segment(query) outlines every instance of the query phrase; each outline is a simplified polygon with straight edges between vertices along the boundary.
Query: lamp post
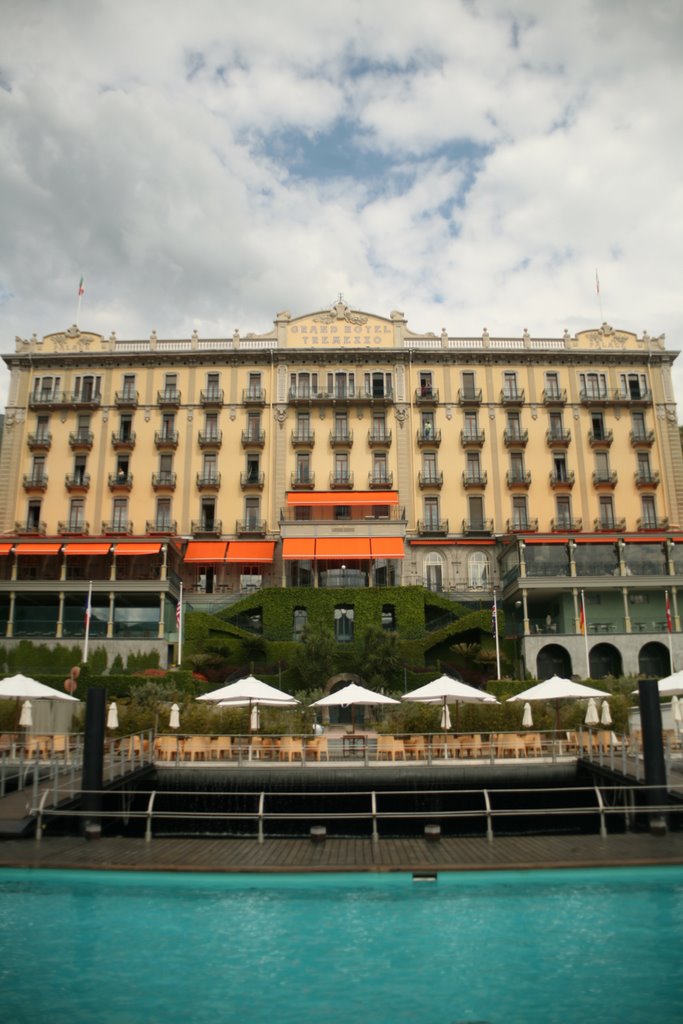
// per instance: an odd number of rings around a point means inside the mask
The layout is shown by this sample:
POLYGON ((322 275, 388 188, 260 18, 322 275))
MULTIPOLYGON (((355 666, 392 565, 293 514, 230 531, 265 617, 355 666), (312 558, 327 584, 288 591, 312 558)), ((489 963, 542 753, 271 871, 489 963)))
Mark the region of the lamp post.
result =
POLYGON ((342 563, 341 567, 342 579, 342 587, 346 587, 346 565, 342 563))

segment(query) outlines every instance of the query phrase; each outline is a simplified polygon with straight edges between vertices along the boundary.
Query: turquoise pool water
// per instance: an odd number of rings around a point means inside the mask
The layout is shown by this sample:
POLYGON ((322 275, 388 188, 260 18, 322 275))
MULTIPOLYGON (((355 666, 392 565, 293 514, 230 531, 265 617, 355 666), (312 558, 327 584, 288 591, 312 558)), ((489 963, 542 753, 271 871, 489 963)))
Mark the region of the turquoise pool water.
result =
POLYGON ((5 1022, 153 1024, 241 1022, 345 1024, 352 1022, 442 1024, 485 1022, 492 1024, 669 1024, 683 1020, 683 868, 441 874, 436 882, 413 882, 411 875, 243 876, 0 870, 0 1011, 5 1022))

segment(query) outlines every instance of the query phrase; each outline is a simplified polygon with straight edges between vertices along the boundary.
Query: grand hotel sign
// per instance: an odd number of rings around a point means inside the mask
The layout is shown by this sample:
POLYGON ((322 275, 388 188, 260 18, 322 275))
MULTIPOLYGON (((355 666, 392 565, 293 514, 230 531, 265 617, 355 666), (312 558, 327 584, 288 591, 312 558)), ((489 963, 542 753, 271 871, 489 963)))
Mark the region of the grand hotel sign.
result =
POLYGON ((316 314, 300 318, 288 325, 287 332, 288 345, 299 347, 376 347, 380 345, 391 346, 394 342, 395 325, 388 320, 351 311, 348 306, 340 302, 331 308, 329 312, 316 314))

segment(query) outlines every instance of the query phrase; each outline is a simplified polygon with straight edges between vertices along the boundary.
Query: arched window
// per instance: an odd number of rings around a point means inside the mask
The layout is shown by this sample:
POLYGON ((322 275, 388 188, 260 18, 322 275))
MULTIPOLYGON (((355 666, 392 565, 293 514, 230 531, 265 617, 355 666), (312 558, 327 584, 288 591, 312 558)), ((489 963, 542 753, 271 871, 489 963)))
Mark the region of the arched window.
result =
POLYGON ((485 588, 489 586, 489 561, 487 556, 482 552, 473 552, 468 559, 468 585, 472 588, 485 588))
POLYGON ((381 620, 382 628, 387 631, 394 631, 396 628, 396 623, 395 606, 390 604, 386 604, 382 606, 381 620))
POLYGON ((339 643, 352 642, 354 638, 354 609, 349 606, 337 606, 334 612, 335 638, 339 643))
POLYGON ((307 609, 302 607, 296 607, 293 611, 293 640, 300 640, 301 638, 307 623, 307 609))

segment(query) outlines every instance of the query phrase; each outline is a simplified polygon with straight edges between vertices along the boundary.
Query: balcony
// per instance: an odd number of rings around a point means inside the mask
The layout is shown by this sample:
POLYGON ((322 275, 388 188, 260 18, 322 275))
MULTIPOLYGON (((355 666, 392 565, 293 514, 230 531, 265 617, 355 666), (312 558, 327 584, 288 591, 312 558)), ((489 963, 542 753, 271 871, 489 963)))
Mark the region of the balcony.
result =
POLYGON ((611 447, 613 440, 613 430, 597 432, 590 430, 588 436, 590 447, 594 449, 603 449, 611 447))
POLYGON ((548 447, 553 448, 567 448, 571 440, 571 433, 570 429, 558 428, 546 431, 546 442, 548 447))
POLYGON ((35 492, 43 492, 46 490, 48 482, 48 476, 43 473, 38 473, 36 474, 25 474, 23 477, 23 486, 26 491, 35 492))
POLYGON ((368 483, 369 489, 385 489, 393 487, 393 473, 390 471, 386 471, 382 473, 368 473, 368 483))
POLYGON ((179 437, 177 430, 164 430, 155 432, 154 439, 155 445, 158 450, 172 450, 177 449, 179 437))
POLYGON ((550 486, 554 489, 564 490, 573 488, 575 481, 575 473, 572 471, 568 473, 565 471, 563 472, 551 472, 549 475, 550 486))
POLYGON ((506 428, 503 433, 503 439, 504 443, 507 448, 513 448, 526 447, 528 440, 528 429, 506 428))
POLYGON ((634 477, 636 487, 640 489, 649 489, 658 488, 660 481, 660 476, 659 472, 650 470, 635 472, 634 477))
POLYGON ((258 448, 263 449, 265 442, 265 430, 248 429, 242 431, 241 437, 242 447, 245 448, 258 448))
POLYGON ((60 390, 50 390, 30 394, 28 402, 30 409, 45 410, 49 410, 70 405, 66 393, 60 390))
POLYGON ((599 470, 592 473, 592 483, 597 487, 614 489, 617 483, 618 477, 616 471, 603 471, 599 470))
POLYGON ((525 489, 529 488, 531 481, 531 471, 508 471, 506 474, 506 482, 508 487, 512 489, 520 488, 525 489))
POLYGON ((266 403, 266 394, 264 389, 259 386, 252 386, 242 391, 242 401, 244 405, 263 407, 266 403))
POLYGON ((72 451, 91 451, 94 441, 94 434, 92 431, 83 430, 69 433, 69 444, 72 451))
POLYGON ((138 391, 134 389, 125 388, 121 391, 117 391, 115 394, 115 404, 118 409, 135 409, 138 407, 139 397, 138 391))
POLYGON ((554 387, 544 389, 542 399, 543 403, 546 407, 561 406, 566 405, 567 397, 566 389, 561 389, 554 387))
POLYGON ((237 520, 235 533, 240 536, 250 535, 255 536, 264 536, 267 532, 267 526, 266 521, 255 517, 249 517, 244 520, 237 520))
POLYGON ((417 530, 419 535, 442 536, 448 535, 449 530, 449 520, 440 519, 435 517, 431 517, 425 520, 417 520, 417 530))
POLYGON ((391 446, 392 442, 392 430, 383 428, 381 429, 371 429, 368 433, 368 446, 371 448, 387 448, 391 446))
POLYGON ((642 389, 638 388, 625 391, 621 389, 617 389, 614 393, 614 403, 625 403, 632 407, 637 406, 652 405, 652 394, 650 390, 646 388, 642 389))
POLYGON ((200 403, 203 408, 219 408, 223 406, 224 402, 224 391, 221 389, 212 387, 200 391, 200 403))
POLYGON ((47 532, 47 526, 46 522, 37 520, 28 520, 24 522, 15 522, 14 533, 23 536, 45 536, 47 532))
POLYGON ((167 388, 157 392, 157 405, 161 408, 168 408, 179 409, 181 402, 181 394, 179 390, 172 388, 167 388))
POLYGON ((485 441, 485 430, 465 430, 460 432, 461 447, 465 448, 481 448, 485 441))
POLYGON ((101 532, 106 535, 130 536, 134 534, 134 526, 132 521, 122 518, 111 521, 102 521, 102 525, 101 532))
POLYGON ((354 485, 353 473, 349 472, 335 472, 330 474, 329 481, 329 486, 331 490, 341 490, 352 489, 354 485))
POLYGON ((312 448, 315 443, 315 432, 308 429, 302 430, 292 431, 291 436, 291 443, 294 448, 312 448))
POLYGON ((39 432, 37 433, 31 433, 27 435, 27 445, 31 451, 49 451, 52 443, 52 435, 47 432, 39 432))
POLYGON ((291 474, 291 478, 290 482, 292 490, 313 490, 315 487, 315 474, 311 472, 306 472, 298 471, 291 474))
POLYGON ((65 478, 65 488, 71 493, 86 493, 90 486, 90 474, 82 472, 69 475, 68 473, 65 478))
POLYGON ((168 519, 162 517, 156 520, 146 521, 145 532, 147 535, 170 536, 177 534, 177 521, 168 519))
POLYGON ((647 516, 642 518, 637 519, 636 527, 637 531, 642 531, 646 532, 651 531, 659 531, 669 529, 669 521, 668 517, 647 516))
POLYGON ((220 489, 221 481, 221 474, 214 471, 209 472, 198 472, 196 478, 196 486, 201 491, 216 491, 220 489))
POLYGON ((487 472, 479 470, 469 470, 462 473, 462 484, 465 489, 482 488, 487 485, 487 472))
POLYGON ((582 519, 561 518, 556 520, 552 518, 550 526, 551 532, 574 533, 580 532, 582 529, 582 519))
POLYGON ((329 443, 332 448, 350 448, 353 444, 353 431, 346 429, 332 430, 329 435, 329 443))
POLYGON ((124 471, 118 471, 115 473, 108 475, 108 484, 111 491, 123 491, 130 492, 133 485, 133 475, 124 471))
POLYGON ((503 388, 500 394, 500 404, 507 407, 518 407, 523 405, 525 401, 525 394, 524 389, 510 388, 503 388))
POLYGON ((134 432, 126 431, 112 432, 112 448, 117 451, 131 451, 135 448, 136 440, 136 436, 134 432))
POLYGON ((482 402, 482 390, 473 388, 464 388, 458 390, 458 403, 462 406, 479 406, 482 402))
POLYGON ((198 436, 198 441, 200 449, 205 450, 207 449, 216 450, 220 449, 222 445, 222 431, 212 430, 205 431, 199 431, 198 436))
POLYGON ((579 399, 582 404, 589 406, 606 406, 611 402, 610 393, 606 387, 593 386, 593 387, 580 389, 579 394, 579 399))
POLYGON ((625 518, 619 518, 610 517, 604 518, 595 519, 593 526, 594 532, 624 532, 626 528, 626 522, 625 518))
POLYGON ((464 535, 489 535, 493 533, 494 526, 493 519, 474 519, 472 520, 463 520, 462 525, 462 531, 464 535))
POLYGON ((100 407, 101 403, 101 394, 89 388, 85 388, 84 390, 71 393, 66 404, 75 409, 87 409, 94 410, 100 407))
POLYGON ((424 385, 416 389, 415 396, 415 403, 420 406, 437 406, 439 402, 439 394, 438 390, 428 385, 424 385))
POLYGON ((89 528, 89 523, 78 519, 67 521, 62 521, 58 522, 57 533, 62 536, 88 536, 90 531, 89 528))
POLYGON ((507 520, 506 525, 506 531, 510 533, 523 533, 538 532, 538 518, 531 519, 524 517, 517 517, 511 520, 507 520))
POLYGON ((240 484, 243 490, 263 490, 265 479, 265 474, 262 472, 247 471, 240 474, 240 484))
POLYGON ((176 486, 176 472, 160 472, 152 475, 152 486, 155 491, 160 491, 175 490, 176 486))
POLYGON ((203 519, 191 521, 191 532, 193 536, 222 536, 222 521, 209 518, 203 518, 203 519))
POLYGON ((654 430, 639 430, 630 432, 630 440, 632 447, 636 448, 641 447, 652 447, 655 440, 655 435, 654 430))

